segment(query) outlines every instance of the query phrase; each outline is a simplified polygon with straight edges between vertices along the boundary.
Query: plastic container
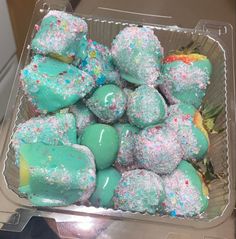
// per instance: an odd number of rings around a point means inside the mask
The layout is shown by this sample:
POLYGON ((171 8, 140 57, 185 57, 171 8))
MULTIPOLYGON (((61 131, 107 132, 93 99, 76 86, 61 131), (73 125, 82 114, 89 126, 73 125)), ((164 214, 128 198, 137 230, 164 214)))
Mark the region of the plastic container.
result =
POLYGON ((232 28, 229 24, 211 21, 200 21, 196 28, 192 29, 180 28, 176 26, 167 26, 155 24, 137 23, 83 16, 88 23, 89 37, 110 47, 112 40, 120 30, 129 25, 144 25, 152 28, 164 47, 166 54, 169 50, 176 49, 187 44, 192 40, 199 45, 201 52, 209 58, 213 65, 213 74, 204 101, 210 102, 214 105, 222 104, 224 108, 215 126, 226 129, 221 133, 210 136, 211 147, 208 155, 216 172, 221 174, 222 178, 211 183, 210 188, 210 195, 209 206, 206 212, 199 217, 187 218, 172 218, 166 215, 162 216, 127 212, 116 210, 73 205, 68 207, 48 208, 39 208, 33 207, 27 199, 18 194, 19 173, 15 163, 14 152, 10 143, 12 134, 17 124, 25 121, 34 115, 27 100, 19 86, 19 72, 30 60, 31 54, 29 45, 34 34, 34 25, 39 23, 43 16, 51 9, 56 9, 64 11, 70 11, 71 9, 67 1, 62 0, 58 1, 47 1, 38 1, 36 4, 31 24, 19 65, 9 102, 8 107, 3 124, 5 128, 1 130, 1 140, 5 142, 0 149, 0 171, 0 225, 4 230, 17 231, 21 231, 33 215, 56 219, 56 221, 72 221, 81 220, 81 215, 85 215, 96 218, 127 220, 139 220, 143 222, 165 223, 171 226, 178 225, 183 225, 187 227, 203 228, 207 228, 215 226, 226 220, 231 214, 233 210, 235 202, 235 186, 234 182, 235 150, 236 137, 235 132, 235 88, 233 62, 232 28))

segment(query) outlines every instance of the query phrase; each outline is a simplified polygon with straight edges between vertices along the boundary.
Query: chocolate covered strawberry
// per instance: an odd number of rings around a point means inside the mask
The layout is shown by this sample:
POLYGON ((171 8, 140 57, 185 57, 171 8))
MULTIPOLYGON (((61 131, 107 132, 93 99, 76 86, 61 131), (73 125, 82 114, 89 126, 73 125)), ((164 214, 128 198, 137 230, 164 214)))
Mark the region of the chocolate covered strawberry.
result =
POLYGON ((191 105, 189 105, 182 103, 178 104, 172 105, 168 108, 168 116, 166 122, 167 126, 173 129, 177 134, 177 138, 182 148, 184 157, 183 158, 187 160, 192 159, 200 160, 204 157, 208 150, 209 145, 209 141, 208 134, 203 125, 202 117, 198 110, 197 110, 191 105))
POLYGON ((201 105, 202 100, 205 95, 207 87, 209 83, 210 76, 212 71, 212 67, 211 63, 207 57, 201 54, 196 53, 188 48, 181 51, 175 51, 174 53, 170 53, 167 57, 164 58, 162 68, 162 77, 163 83, 160 87, 161 91, 166 97, 170 104, 178 103, 181 102, 193 105, 197 108, 201 105))
POLYGON ((215 129, 215 121, 217 117, 222 111, 222 107, 220 106, 213 107, 209 105, 202 107, 201 111, 198 110, 191 105, 181 103, 179 104, 171 105, 168 109, 168 115, 166 121, 167 126, 173 129, 177 134, 177 138, 182 147, 184 156, 183 159, 189 160, 191 159, 200 160, 204 158, 208 150, 210 143, 209 138, 209 134, 213 133, 217 133, 220 131, 215 129))

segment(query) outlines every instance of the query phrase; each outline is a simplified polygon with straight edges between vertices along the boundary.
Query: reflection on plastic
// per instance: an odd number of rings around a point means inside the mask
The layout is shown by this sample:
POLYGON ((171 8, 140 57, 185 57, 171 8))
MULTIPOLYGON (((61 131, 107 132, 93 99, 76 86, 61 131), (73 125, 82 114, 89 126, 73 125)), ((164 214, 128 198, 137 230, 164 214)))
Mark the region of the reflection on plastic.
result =
POLYGON ((96 218, 88 216, 75 216, 74 221, 60 222, 56 222, 53 220, 47 219, 48 224, 56 234, 60 236, 60 238, 95 238, 97 237, 104 231, 109 227, 112 222, 112 220, 108 219, 96 218))
POLYGON ((90 231, 93 227, 94 225, 93 224, 94 222, 92 218, 90 217, 84 217, 82 222, 77 223, 76 226, 78 229, 79 232, 81 230, 86 231, 90 231))

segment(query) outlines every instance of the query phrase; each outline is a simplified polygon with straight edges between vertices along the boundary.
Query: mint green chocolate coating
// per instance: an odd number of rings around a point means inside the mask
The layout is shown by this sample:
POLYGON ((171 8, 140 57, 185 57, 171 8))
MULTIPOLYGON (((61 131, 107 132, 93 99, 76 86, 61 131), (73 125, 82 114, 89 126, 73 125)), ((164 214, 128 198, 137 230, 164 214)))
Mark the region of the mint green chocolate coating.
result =
MULTIPOLYGON (((80 62, 79 67, 82 70, 86 72, 93 77, 94 81, 96 82, 96 86, 101 86, 105 84, 115 84, 119 86, 124 86, 125 81, 120 79, 120 76, 118 71, 114 66, 112 62, 112 58, 109 50, 108 47, 97 42, 96 41, 88 40, 87 45, 88 45, 87 50, 87 56, 84 60, 80 62)), ((77 61, 73 64, 78 65, 77 61)))
POLYGON ((183 160, 178 166, 177 169, 183 172, 186 176, 187 177, 188 177, 192 185, 198 189, 200 191, 202 191, 202 182, 198 174, 197 173, 196 169, 189 163, 187 161, 183 160))
POLYGON ((159 209, 162 202, 165 198, 165 191, 163 182, 162 178, 153 172, 142 169, 135 169, 137 170, 132 170, 124 172, 120 181, 115 191, 113 199, 114 204, 114 208, 122 210, 127 211, 155 214, 159 209))
POLYGON ((198 160, 203 159, 207 152, 208 151, 209 143, 206 137, 199 128, 198 128, 194 125, 190 126, 183 126, 181 131, 179 134, 179 140, 183 148, 184 152, 184 158, 187 159, 194 159, 198 160), (190 132, 188 133, 184 134, 186 133, 184 132, 190 132))
POLYGON ((127 101, 126 95, 124 93, 118 86, 109 84, 111 85, 106 85, 99 88, 95 91, 91 97, 87 100, 86 104, 91 111, 102 121, 106 123, 110 123, 115 121, 122 117, 123 113, 124 114, 127 101))
POLYGON ((189 115, 193 118, 197 110, 194 106, 188 104, 182 103, 178 103, 180 104, 171 105, 168 109, 168 113, 170 113, 170 115, 177 114, 189 115))
POLYGON ((91 202, 93 206, 100 207, 110 208, 113 207, 113 203, 112 199, 114 194, 114 192, 118 184, 121 177, 121 175, 117 170, 112 167, 102 170, 98 171, 96 177, 96 186, 95 190, 90 199, 90 203, 91 202))
POLYGON ((30 175, 28 184, 19 187, 19 192, 26 194, 28 198, 32 203, 33 205, 40 206, 66 206, 76 202, 83 202, 89 199, 95 188, 96 179, 94 158, 90 150, 86 147, 78 146, 74 147, 68 146, 50 146, 39 143, 35 144, 25 144, 20 149, 21 158, 27 162, 28 168, 30 175))
POLYGON ((64 114, 65 113, 58 113, 52 116, 48 116, 32 118, 25 122, 18 125, 12 139, 12 144, 14 148, 16 157, 16 164, 20 163, 19 162, 19 150, 22 144, 43 143, 49 145, 67 145, 76 143, 76 128, 75 119, 73 115, 68 113, 64 114))
MULTIPOLYGON (((122 117, 117 121, 120 123, 129 123, 128 116, 127 117, 127 112, 126 110, 122 117)), ((127 98, 127 104, 129 100, 129 98, 130 96, 133 91, 133 90, 128 88, 124 88, 122 89, 125 94, 127 98)))
POLYGON ((119 135, 120 145, 116 161, 121 165, 124 166, 132 165, 131 164, 135 162, 134 161, 135 155, 134 155, 135 135, 141 130, 138 128, 130 124, 126 123, 124 124, 118 123, 114 125, 119 135))
POLYGON ((34 52, 45 55, 51 54, 55 54, 64 57, 71 57, 71 61, 75 57, 79 57, 83 59, 86 46, 84 46, 84 41, 86 40, 87 26, 86 22, 82 19, 62 11, 55 11, 50 11, 43 19, 37 33, 32 41, 31 46, 34 52))
POLYGON ((127 110, 127 114, 130 123, 140 128, 145 128, 145 127, 161 123, 163 122, 166 116, 167 105, 166 104, 164 99, 156 89, 145 85, 141 85, 143 86, 138 87, 135 91, 131 93, 128 102, 127 110))
POLYGON ((205 134, 195 125, 194 120, 194 116, 197 111, 192 105, 188 105, 183 103, 172 105, 168 108, 168 116, 165 122, 172 130, 176 132, 178 136, 178 140, 182 147, 184 154, 184 159, 194 159, 199 160, 203 158, 206 154, 208 150, 209 144, 208 140, 205 134))
POLYGON ((96 117, 86 106, 81 100, 74 105, 70 107, 70 112, 74 114, 76 120, 76 124, 78 136, 80 136, 85 128, 89 125, 92 124, 96 123, 96 117))
POLYGON ((128 132, 137 133, 141 130, 135 126, 132 125, 128 123, 123 123, 125 124, 120 123, 116 123, 115 125, 114 123, 114 126, 121 135, 127 136, 130 133, 128 132))
POLYGON ((144 129, 138 134, 135 140, 135 146, 134 150, 135 154, 135 160, 137 163, 139 168, 143 168, 154 172, 159 175, 170 174, 179 164, 183 157, 183 151, 178 139, 176 132, 171 129, 165 125, 158 125, 154 126, 151 126, 144 129))
POLYGON ((76 60, 79 61, 84 60, 87 56, 87 50, 88 44, 86 35, 84 35, 77 43, 77 47, 76 49, 77 53, 75 57, 76 60))
POLYGON ((31 102, 43 113, 52 112, 75 103, 82 98, 92 90, 94 86, 94 82, 91 76, 84 72, 73 66, 53 59, 48 57, 44 57, 39 55, 36 55, 28 66, 25 67, 21 72, 21 78, 23 85, 23 87, 31 102))
POLYGON ((159 82, 160 69, 162 56, 163 56, 163 50, 157 37, 154 32, 151 28, 145 27, 129 26, 131 27, 126 27, 122 30, 119 33, 115 38, 112 43, 111 51, 113 58, 114 62, 118 68, 120 72, 122 78, 132 83, 139 85, 143 84, 152 85, 157 85, 159 82))
POLYGON ((204 211, 208 206, 208 200, 207 195, 204 194, 203 188, 203 184, 202 180, 193 166, 189 163, 183 160, 178 166, 176 170, 170 175, 164 177, 164 182, 166 194, 166 198, 162 205, 165 211, 174 217, 179 215, 184 216, 191 216, 198 215, 204 211))
POLYGON ((172 104, 181 102, 193 105, 197 108, 201 105, 204 96, 206 92, 207 86, 209 83, 210 76, 212 71, 212 67, 210 62, 207 58, 206 60, 195 61, 190 64, 185 63, 181 61, 176 61, 168 63, 163 64, 162 71, 162 76, 163 84, 161 88, 168 100, 172 104))
POLYGON ((116 129, 111 126, 103 124, 94 124, 85 128, 82 135, 80 139, 80 144, 83 145, 87 146, 92 152, 94 154, 96 166, 98 170, 104 169, 110 167, 113 163, 116 158, 119 148, 119 137, 117 132, 116 129))

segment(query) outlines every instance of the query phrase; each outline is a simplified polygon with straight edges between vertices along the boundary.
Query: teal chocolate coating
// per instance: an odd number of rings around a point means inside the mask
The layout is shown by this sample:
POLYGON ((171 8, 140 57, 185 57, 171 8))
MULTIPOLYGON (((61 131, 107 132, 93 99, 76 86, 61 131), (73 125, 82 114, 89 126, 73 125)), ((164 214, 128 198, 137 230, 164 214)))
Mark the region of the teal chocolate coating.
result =
POLYGON ((209 83, 210 76, 212 71, 212 67, 210 62, 207 58, 206 60, 195 61, 190 64, 185 63, 182 61, 176 61, 163 64, 162 69, 162 77, 163 83, 161 89, 171 104, 181 102, 193 105, 194 107, 198 108, 201 104, 206 92, 207 86, 209 83))
POLYGON ((199 128, 198 128, 194 125, 190 125, 192 126, 184 126, 179 128, 178 135, 178 140, 180 143, 183 149, 184 153, 184 159, 193 159, 198 160, 203 159, 207 152, 208 151, 209 143, 206 137, 199 128))
POLYGON ((124 124, 118 123, 114 125, 119 135, 120 145, 116 161, 119 165, 124 166, 128 166, 134 163, 134 157, 135 159, 134 151, 134 147, 135 143, 136 135, 140 130, 140 129, 127 123, 124 124))
POLYGON ((120 31, 113 41, 111 51, 115 65, 117 66, 120 72, 122 78, 132 83, 139 85, 143 84, 152 85, 157 85, 159 82, 160 69, 162 56, 163 56, 163 50, 158 39, 155 35, 152 29, 145 27, 138 27, 127 27, 120 31))
POLYGON ((75 61, 80 62, 80 61, 85 59, 87 56, 88 55, 87 50, 88 46, 87 37, 85 34, 76 44, 78 45, 76 49, 77 53, 75 57, 75 61))
POLYGON ((200 191, 202 191, 202 181, 195 168, 188 162, 184 160, 179 164, 180 165, 176 168, 179 170, 183 172, 190 181, 193 186, 195 187, 200 191))
POLYGON ((14 148, 16 157, 16 163, 19 164, 19 151, 20 147, 24 144, 39 143, 43 143, 49 145, 57 145, 76 144, 76 127, 74 115, 66 113, 66 114, 59 113, 52 116, 46 116, 42 117, 32 118, 25 122, 18 125, 12 139, 12 144, 14 148))
POLYGON ((32 103, 43 113, 52 112, 75 103, 82 98, 92 90, 94 86, 94 82, 91 76, 84 72, 71 65, 52 59, 48 57, 44 57, 37 55, 33 58, 32 62, 21 71, 21 78, 23 85, 23 87, 29 98, 32 103))
POLYGON ((79 65, 79 68, 84 71, 91 75, 96 83, 96 86, 101 86, 105 84, 115 84, 121 87, 123 87, 125 82, 121 80, 120 77, 118 70, 116 69, 115 68, 112 62, 112 58, 109 49, 105 46, 95 41, 89 40, 88 39, 87 56, 79 65))
POLYGON ((114 203, 114 209, 120 209, 125 211, 140 212, 142 213, 147 212, 151 214, 155 214, 159 209, 162 202, 165 198, 165 191, 162 178, 156 174, 150 171, 137 169, 135 170, 127 171, 123 173, 115 192, 113 199, 114 203))
POLYGON ((114 194, 114 192, 118 184, 121 177, 121 174, 115 169, 113 167, 98 171, 96 177, 96 186, 95 190, 90 199, 90 203, 91 202, 93 206, 100 207, 111 208, 113 207, 113 203, 112 199, 114 194))
MULTIPOLYGON (((118 121, 120 123, 129 123, 128 117, 127 114, 127 110, 123 115, 118 121)), ((128 103, 129 97, 130 97, 132 92, 134 91, 128 88, 124 88, 122 89, 126 96, 127 100, 128 103)))
POLYGON ((181 161, 183 157, 183 150, 180 143, 179 144, 178 138, 176 132, 172 130, 164 125, 158 125, 154 126, 148 127, 139 132, 135 140, 135 157, 138 167, 150 170, 160 175, 167 174, 171 173, 178 165, 181 161))
POLYGON ((80 144, 83 145, 87 146, 92 152, 94 154, 96 166, 98 170, 104 169, 109 167, 112 165, 116 158, 119 148, 119 137, 117 132, 116 129, 111 126, 103 124, 94 124, 85 128, 82 135, 80 139, 80 144))
POLYGON ((97 89, 93 94, 87 101, 86 104, 88 107, 102 122, 109 123, 113 122, 117 120, 122 117, 125 111, 127 100, 126 96, 122 90, 118 87, 114 85, 106 85, 97 89))
POLYGON ((181 103, 177 104, 175 104, 168 107, 168 117, 172 117, 176 115, 187 116, 188 114, 191 118, 191 122, 192 121, 195 114, 197 110, 195 107, 189 104, 181 103))
POLYGON ((157 90, 151 87, 144 85, 139 87, 132 93, 130 95, 127 108, 127 114, 130 123, 140 128, 145 128, 145 127, 161 123, 163 122, 166 116, 167 106, 164 99, 157 90))
POLYGON ((129 99, 132 94, 133 90, 129 88, 123 88, 123 91, 126 95, 128 99, 129 99))
POLYGON ((193 216, 198 215, 207 209, 208 205, 208 196, 205 194, 202 180, 192 165, 186 161, 182 161, 177 168, 172 174, 165 177, 164 182, 166 194, 166 198, 162 205, 164 211, 168 213, 172 216, 193 216))
POLYGON ((80 136, 85 128, 90 125, 96 123, 96 117, 86 106, 81 100, 74 105, 70 107, 70 112, 74 114, 76 121, 77 132, 78 136, 80 136))
POLYGON ((35 144, 25 144, 20 148, 21 162, 23 164, 22 159, 25 161, 29 172, 29 182, 25 185, 20 185, 19 190, 21 193, 25 193, 34 206, 66 206, 76 202, 82 203, 89 199, 95 188, 96 179, 94 158, 92 153, 87 147, 79 146, 74 147, 68 146, 50 146, 39 143, 35 144))
POLYGON ((184 104, 183 102, 179 104, 171 105, 168 109, 168 116, 165 122, 167 126, 171 128, 176 131, 178 136, 178 140, 182 146, 184 154, 183 159, 194 159, 199 160, 203 158, 206 154, 208 150, 209 144, 208 140, 206 136, 194 123, 194 116, 197 110, 191 105, 184 104))
POLYGON ((87 25, 85 21, 80 18, 64 12, 60 11, 50 11, 43 19, 40 26, 38 31, 35 36, 32 42, 31 46, 34 52, 41 54, 48 55, 58 55, 64 57, 70 57, 72 61, 73 57, 80 57, 85 58, 84 53, 85 49, 84 42, 84 38, 86 37, 87 29, 87 25))

